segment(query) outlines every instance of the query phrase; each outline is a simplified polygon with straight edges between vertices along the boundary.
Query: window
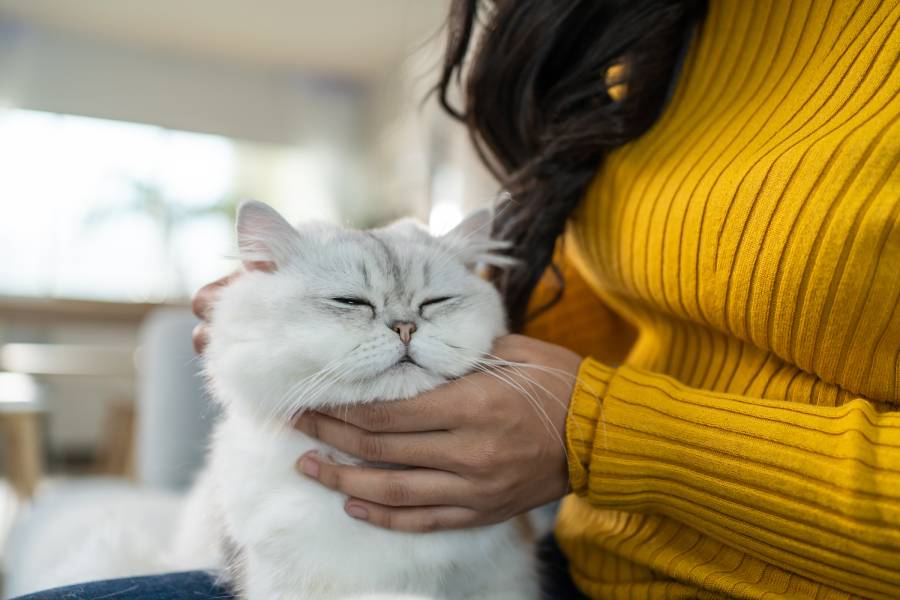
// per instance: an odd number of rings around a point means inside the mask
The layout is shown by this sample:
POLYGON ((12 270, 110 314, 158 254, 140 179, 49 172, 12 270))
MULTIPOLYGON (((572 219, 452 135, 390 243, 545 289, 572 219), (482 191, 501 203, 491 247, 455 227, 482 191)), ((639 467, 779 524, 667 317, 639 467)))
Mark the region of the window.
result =
POLYGON ((289 208, 286 215, 294 219, 313 217, 338 220, 335 198, 335 157, 324 149, 294 148, 254 144, 218 136, 170 130, 154 126, 24 110, 9 110, 0 113, 0 294, 133 301, 159 301, 185 298, 198 286, 233 269, 233 209, 242 198, 251 197, 289 208))

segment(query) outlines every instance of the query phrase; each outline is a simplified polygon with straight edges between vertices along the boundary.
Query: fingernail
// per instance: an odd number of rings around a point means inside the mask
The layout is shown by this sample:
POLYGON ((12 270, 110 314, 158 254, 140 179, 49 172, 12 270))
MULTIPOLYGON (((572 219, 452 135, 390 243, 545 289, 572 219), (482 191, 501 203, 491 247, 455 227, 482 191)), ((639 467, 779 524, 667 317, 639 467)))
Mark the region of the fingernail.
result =
POLYGON ((362 506, 355 504, 348 504, 345 509, 348 514, 352 517, 362 520, 368 520, 368 511, 362 506))
POLYGON ((320 467, 318 462, 312 453, 302 456, 300 462, 300 470, 306 475, 314 479, 318 479, 320 467))

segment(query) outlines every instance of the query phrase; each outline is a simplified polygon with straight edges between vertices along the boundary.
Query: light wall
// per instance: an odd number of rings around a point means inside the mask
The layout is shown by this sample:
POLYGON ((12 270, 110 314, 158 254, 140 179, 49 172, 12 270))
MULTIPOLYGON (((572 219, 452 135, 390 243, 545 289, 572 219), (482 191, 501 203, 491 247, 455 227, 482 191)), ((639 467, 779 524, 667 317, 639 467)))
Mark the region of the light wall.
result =
POLYGON ((339 158, 342 172, 333 194, 340 205, 352 207, 360 193, 366 171, 364 163, 366 86, 348 78, 332 78, 287 70, 269 69, 189 56, 9 22, 0 22, 0 107, 14 107, 157 125, 173 129, 216 134, 253 142, 311 148, 339 158))
POLYGON ((372 171, 373 190, 395 213, 411 215, 427 222, 436 202, 448 202, 458 207, 461 214, 491 203, 498 191, 498 184, 483 166, 473 148, 466 127, 451 118, 442 110, 432 89, 439 77, 445 41, 441 33, 424 42, 415 53, 399 60, 376 79, 369 92, 367 107, 367 125, 370 138, 368 162, 372 171))
POLYGON ((5 102, 19 107, 160 125, 169 128, 217 134, 264 143, 291 144, 313 140, 326 140, 346 144, 358 143, 364 87, 352 80, 248 66, 150 49, 7 22, 0 24, 0 92, 5 102))
POLYGON ((445 39, 440 31, 423 42, 412 56, 400 57, 388 68, 368 80, 254 66, 97 39, 10 21, 0 23, 0 107, 15 107, 159 125, 168 128, 222 135, 249 141, 323 150, 341 165, 334 195, 343 213, 359 224, 376 224, 403 214, 427 220, 437 186, 452 187, 449 191, 466 210, 489 202, 496 192, 496 185, 477 160, 463 127, 448 118, 427 93, 437 78, 445 39))

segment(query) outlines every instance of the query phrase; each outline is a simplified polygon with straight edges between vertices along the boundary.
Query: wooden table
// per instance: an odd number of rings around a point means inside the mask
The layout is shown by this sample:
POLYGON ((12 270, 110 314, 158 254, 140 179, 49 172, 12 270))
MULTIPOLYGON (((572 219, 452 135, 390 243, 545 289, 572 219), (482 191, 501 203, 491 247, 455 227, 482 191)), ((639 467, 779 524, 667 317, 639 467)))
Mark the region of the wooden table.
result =
POLYGON ((16 493, 24 500, 32 496, 42 476, 42 454, 40 428, 40 420, 44 410, 40 402, 37 384, 31 376, 15 373, 0 373, 0 443, 2 443, 5 462, 4 468, 16 493))
MULTIPOLYGON (((20 335, 17 339, 0 339, 0 381, 5 377, 7 384, 0 382, 0 442, 5 460, 4 471, 9 474, 18 493, 26 498, 32 494, 42 473, 43 453, 42 422, 45 411, 37 396, 38 380, 55 377, 119 377, 129 379, 135 378, 134 348, 73 343, 34 343, 20 335)), ((0 297, 0 333, 4 324, 17 327, 26 326, 31 330, 52 331, 55 327, 75 325, 82 328, 89 326, 137 331, 147 314, 164 305, 75 300, 0 297)), ((128 401, 125 406, 116 406, 110 413, 107 439, 103 441, 103 471, 124 474, 128 472, 132 451, 131 433, 134 410, 132 403, 128 401)))
MULTIPOLYGON (((43 473, 43 441, 41 418, 46 411, 39 399, 37 379, 56 376, 81 377, 117 377, 134 379, 134 348, 75 344, 8 343, 0 345, 0 433, 5 459, 4 471, 8 474, 13 486, 21 497, 28 498, 32 495, 43 473)), ((106 437, 102 444, 99 467, 104 474, 129 475, 132 471, 134 402, 128 402, 126 406, 114 406, 109 410, 106 437)))

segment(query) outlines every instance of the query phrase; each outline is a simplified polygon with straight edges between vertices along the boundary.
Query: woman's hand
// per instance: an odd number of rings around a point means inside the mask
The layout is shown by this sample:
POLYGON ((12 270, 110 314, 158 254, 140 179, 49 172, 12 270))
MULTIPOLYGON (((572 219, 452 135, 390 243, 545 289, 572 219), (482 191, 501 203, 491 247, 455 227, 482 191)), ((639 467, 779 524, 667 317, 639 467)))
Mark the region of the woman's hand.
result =
POLYGON ((200 288, 195 294, 192 301, 192 309, 194 313, 201 321, 194 329, 192 335, 192 340, 195 351, 200 355, 208 342, 207 331, 209 312, 221 288, 229 284, 240 273, 236 272, 221 278, 200 288))
POLYGON ((565 435, 567 407, 581 361, 579 356, 564 348, 519 335, 510 335, 498 340, 493 353, 502 360, 532 365, 496 369, 495 374, 475 373, 408 400, 337 409, 327 413, 306 413, 295 422, 297 428, 329 445, 370 462, 408 465, 410 469, 398 470, 333 464, 315 453, 305 454, 298 462, 299 470, 327 487, 348 495, 345 509, 349 515, 384 528, 417 532, 478 526, 500 522, 565 495, 568 487, 565 435))
MULTIPOLYGON (((498 340, 493 351, 497 358, 521 365, 497 369, 493 374, 475 373, 413 399, 340 409, 331 413, 307 413, 296 422, 296 427, 336 448, 368 461, 409 465, 411 469, 397 470, 331 464, 315 454, 304 455, 298 464, 301 470, 326 486, 350 496, 345 506, 348 514, 386 528, 409 531, 422 531, 477 526, 499 522, 563 496, 568 488, 565 446, 565 423, 568 404, 581 358, 567 349, 522 336, 510 335, 498 340)), ((202 321, 193 332, 193 345, 199 354, 206 345, 208 313, 220 290, 237 276, 237 272, 204 286, 193 296, 193 311, 202 321)))

